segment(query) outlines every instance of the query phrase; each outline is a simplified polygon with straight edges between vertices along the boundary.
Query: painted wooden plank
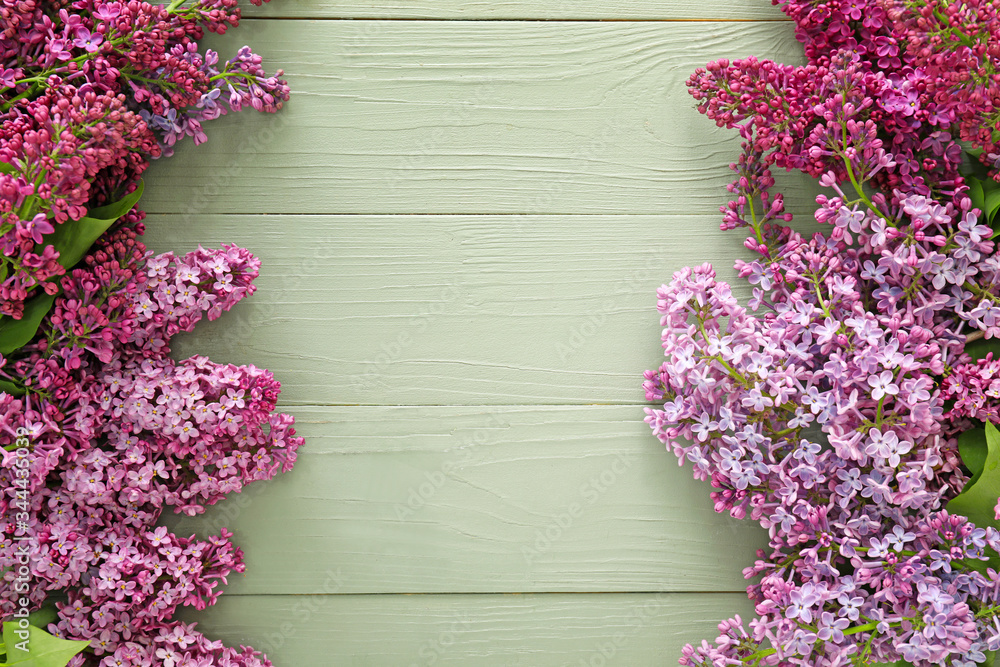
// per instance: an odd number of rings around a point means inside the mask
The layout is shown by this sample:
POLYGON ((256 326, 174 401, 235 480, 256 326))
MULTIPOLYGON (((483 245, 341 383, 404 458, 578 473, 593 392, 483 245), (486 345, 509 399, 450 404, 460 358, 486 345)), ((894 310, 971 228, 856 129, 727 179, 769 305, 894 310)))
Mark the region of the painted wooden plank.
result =
MULTIPOLYGON (((201 322, 194 334, 179 337, 174 347, 179 355, 205 354, 220 362, 252 363, 272 370, 284 385, 283 404, 402 404, 635 403, 643 401, 642 372, 662 363, 655 290, 683 265, 711 262, 731 281, 734 257, 749 257, 739 232, 720 233, 717 216, 194 216, 149 216, 147 241, 155 251, 184 251, 231 241, 249 248, 264 261, 257 293, 215 322, 201 322)), ((737 293, 747 295, 744 282, 739 280, 737 293)))
MULTIPOLYGON (((151 212, 202 213, 715 213, 731 175, 728 166, 738 155, 738 138, 697 113, 683 83, 692 71, 713 58, 755 55, 793 62, 803 57, 790 25, 784 22, 718 23, 447 21, 251 21, 222 38, 205 40, 225 54, 248 42, 266 58, 270 68, 283 67, 296 94, 279 115, 242 112, 211 122, 208 143, 198 147, 184 141, 173 158, 152 165, 144 205, 151 212)), ((793 207, 812 201, 814 191, 807 178, 782 175, 780 183, 793 207)))
POLYGON ((413 0, 396 0, 376 3, 363 0, 281 0, 258 7, 247 5, 244 9, 244 17, 298 18, 369 18, 392 19, 463 19, 467 20, 530 19, 563 20, 596 19, 684 20, 701 19, 740 20, 782 20, 786 17, 766 0, 712 0, 705 2, 690 0, 628 0, 611 3, 594 0, 563 0, 548 2, 524 0, 413 0))
POLYGON ((250 645, 265 651, 277 667, 335 666, 340 667, 428 667, 435 665, 494 667, 599 667, 606 665, 653 667, 675 664, 683 645, 717 637, 717 622, 736 613, 752 619, 752 608, 744 594, 564 594, 503 596, 491 595, 349 596, 236 596, 224 594, 217 605, 202 612, 183 612, 184 621, 199 621, 199 629, 231 646, 250 645))
POLYGON ((697 481, 649 433, 640 406, 363 407, 299 407, 292 411, 307 442, 295 469, 266 484, 253 485, 198 517, 170 516, 165 522, 180 534, 205 533, 229 526, 246 555, 247 573, 230 579, 233 592, 259 594, 324 593, 323 582, 334 574, 344 580, 337 593, 691 591, 744 591, 743 568, 751 564, 767 536, 754 524, 714 513, 707 484, 697 481))

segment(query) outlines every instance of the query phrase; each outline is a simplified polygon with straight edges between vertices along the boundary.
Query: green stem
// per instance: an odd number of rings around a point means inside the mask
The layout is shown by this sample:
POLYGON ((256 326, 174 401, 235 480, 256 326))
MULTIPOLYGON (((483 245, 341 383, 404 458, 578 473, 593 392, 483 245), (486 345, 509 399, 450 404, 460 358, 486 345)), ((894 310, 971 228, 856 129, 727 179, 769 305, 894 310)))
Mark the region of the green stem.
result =
MULTIPOLYGON (((705 358, 712 359, 717 361, 734 377, 742 384, 746 385, 748 382, 744 376, 718 355, 705 358)), ((707 342, 709 337, 705 328, 703 320, 699 317, 698 320, 700 330, 703 337, 707 342)))
POLYGON ((841 120, 842 134, 842 150, 837 151, 840 155, 844 162, 849 179, 857 195, 863 203, 891 226, 895 226, 893 221, 874 205, 864 192, 862 186, 859 182, 854 173, 851 165, 851 161, 847 155, 848 144, 846 128, 846 124, 841 120))
POLYGON ((982 618, 988 616, 995 615, 1000 612, 1000 606, 994 606, 987 608, 978 610, 976 613, 976 618, 982 618))
POLYGON ((811 275, 816 294, 820 305, 824 313, 828 317, 833 317, 828 304, 822 294, 822 288, 818 274, 812 273, 811 275))
POLYGON ((846 636, 877 629, 878 623, 876 622, 872 622, 861 626, 856 626, 843 631, 843 634, 846 636))
POLYGON ((0 111, 6 112, 17 102, 22 99, 26 98, 32 94, 32 89, 28 89, 19 94, 13 98, 9 100, 0 106, 0 111))
POLYGON ((1000 301, 997 296, 977 285, 968 281, 963 284, 964 288, 969 290, 982 298, 987 298, 995 302, 1000 301))
POLYGON ((209 83, 219 79, 231 77, 238 77, 247 79, 256 82, 258 77, 244 72, 234 71, 232 72, 223 72, 209 78, 209 83))
POLYGON ((759 245, 763 245, 763 241, 753 204, 753 197, 748 195, 747 199, 750 211, 754 233, 759 245))

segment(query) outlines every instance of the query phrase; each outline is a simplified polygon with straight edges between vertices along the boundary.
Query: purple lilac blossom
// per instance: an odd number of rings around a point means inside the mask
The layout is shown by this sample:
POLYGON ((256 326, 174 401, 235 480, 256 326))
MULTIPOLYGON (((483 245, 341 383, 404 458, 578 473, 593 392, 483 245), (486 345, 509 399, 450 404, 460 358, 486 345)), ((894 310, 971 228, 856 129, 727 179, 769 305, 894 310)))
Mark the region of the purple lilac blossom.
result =
POLYGON ((739 617, 721 623, 716 643, 684 647, 681 665, 803 665, 827 667, 905 659, 920 667, 980 665, 1000 644, 1000 576, 983 562, 1000 548, 1000 533, 947 512, 946 504, 967 482, 955 438, 976 420, 1000 420, 1000 359, 973 360, 965 351, 966 341, 1000 336, 1000 257, 958 171, 964 139, 983 149, 982 161, 996 173, 1000 99, 1000 78, 982 76, 1000 67, 1000 24, 993 2, 778 1, 793 20, 810 64, 798 68, 752 58, 711 63, 688 80, 700 109, 721 126, 739 129, 743 142, 721 228, 751 230, 744 246, 759 257, 735 263, 753 293, 747 311, 709 265, 681 270, 657 292, 665 363, 645 374, 646 399, 665 404, 646 413, 654 434, 683 461, 698 443, 694 477, 711 482, 716 511, 753 519, 767 529, 771 544, 745 572, 758 617, 746 628, 739 617), (788 227, 781 194, 771 195, 770 165, 805 171, 834 192, 818 196, 815 217, 831 231, 806 237, 788 227), (934 30, 956 36, 950 43, 930 36, 934 30))

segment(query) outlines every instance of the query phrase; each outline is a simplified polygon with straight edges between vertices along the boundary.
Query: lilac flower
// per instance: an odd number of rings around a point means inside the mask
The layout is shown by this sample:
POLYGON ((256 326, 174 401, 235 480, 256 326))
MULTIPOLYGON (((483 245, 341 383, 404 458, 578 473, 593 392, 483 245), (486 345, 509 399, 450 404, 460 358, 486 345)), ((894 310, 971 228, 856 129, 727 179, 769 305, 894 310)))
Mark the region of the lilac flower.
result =
POLYGON ((906 544, 916 539, 916 533, 906 531, 902 526, 897 525, 893 527, 892 533, 886 535, 886 539, 896 552, 902 551, 906 544))
POLYGON ((874 399, 879 400, 887 395, 896 396, 899 392, 899 386, 893 382, 893 372, 887 370, 875 375, 870 376, 867 380, 868 384, 872 389, 871 394, 874 399))
POLYGON ((120 2, 112 2, 108 3, 99 3, 93 13, 93 16, 100 21, 110 21, 118 17, 121 12, 121 6, 120 2))
POLYGON ((731 450, 724 447, 719 449, 720 460, 719 465, 720 469, 724 471, 735 471, 742 468, 742 461, 743 451, 738 446, 731 450))
POLYGON ((47 44, 47 48, 50 62, 71 60, 72 54, 69 48, 71 44, 69 40, 63 39, 56 39, 51 41, 47 44))
POLYGON ((810 623, 813 617, 811 609, 819 600, 810 584, 806 584, 800 589, 791 591, 789 595, 790 603, 785 612, 785 617, 791 619, 798 619, 806 623, 810 623))
POLYGON ((849 627, 850 621, 846 618, 836 618, 832 612, 823 611, 820 615, 819 628, 816 634, 817 638, 822 641, 831 641, 835 643, 841 643, 844 638, 843 631, 849 627))
POLYGON ((751 285, 759 285, 762 290, 767 290, 771 289, 772 281, 763 265, 759 262, 754 261, 750 265, 751 272, 748 279, 751 285))
POLYGON ((755 387, 748 393, 746 397, 742 399, 742 405, 755 411, 759 412, 770 406, 774 405, 774 400, 763 394, 760 383, 757 383, 755 387))
POLYGON ((817 639, 818 634, 798 629, 784 649, 792 654, 807 656, 812 653, 813 645, 817 639))
POLYGON ((852 597, 846 594, 843 594, 837 599, 841 606, 837 614, 844 616, 850 621, 857 621, 860 613, 860 609, 864 602, 864 598, 857 596, 852 597))
POLYGON ((78 26, 74 31, 73 45, 79 48, 82 48, 91 53, 94 53, 98 51, 103 40, 103 36, 99 33, 92 33, 86 28, 82 26, 78 26))
POLYGON ((17 80, 23 76, 23 71, 18 68, 7 68, 0 66, 0 86, 8 88, 13 88, 16 84, 17 80))
POLYGON ((874 470, 861 478, 863 486, 861 493, 862 497, 871 498, 874 503, 881 503, 885 502, 891 492, 887 484, 884 476, 878 470, 874 470))
POLYGON ((732 471, 731 475, 735 488, 742 491, 751 486, 755 486, 761 484, 761 479, 757 474, 756 470, 751 466, 742 466, 732 471))
POLYGON ((924 615, 923 620, 925 625, 922 631, 923 635, 931 640, 948 638, 948 627, 947 629, 948 615, 941 613, 929 613, 924 615))
POLYGON ((22 227, 24 234, 36 243, 43 243, 43 234, 50 234, 54 232, 54 228, 43 213, 39 213, 31 220, 24 223, 22 227))

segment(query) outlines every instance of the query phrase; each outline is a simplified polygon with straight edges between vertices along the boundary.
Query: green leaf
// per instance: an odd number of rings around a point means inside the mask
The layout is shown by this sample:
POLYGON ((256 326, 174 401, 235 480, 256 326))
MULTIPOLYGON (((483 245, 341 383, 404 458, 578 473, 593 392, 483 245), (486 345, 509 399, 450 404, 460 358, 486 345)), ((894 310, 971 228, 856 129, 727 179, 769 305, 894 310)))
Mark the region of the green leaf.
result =
POLYGON ((9 174, 17 172, 19 170, 15 166, 4 162, 0 162, 0 174, 9 174))
POLYGON ((985 196, 982 182, 978 179, 972 176, 967 176, 966 181, 969 187, 968 195, 971 200, 972 207, 977 208, 985 212, 985 196))
POLYGON ((18 622, 4 622, 3 627, 3 637, 6 648, 6 662, 0 663, 0 667, 64 667, 72 657, 86 649, 90 645, 90 641, 74 641, 61 639, 53 636, 40 628, 30 625, 25 629, 20 629, 18 622))
POLYGON ((992 352, 995 358, 1000 358, 1000 337, 988 339, 979 339, 970 343, 965 346, 964 351, 970 355, 975 360, 979 360, 985 358, 988 353, 992 352))
POLYGON ((88 211, 87 217, 94 219, 109 221, 113 222, 132 209, 141 197, 144 189, 144 182, 140 179, 137 189, 116 202, 111 203, 104 206, 92 209, 88 211))
POLYGON ((1000 209, 1000 183, 997 188, 993 189, 985 195, 985 207, 984 212, 985 220, 987 224, 991 223, 998 209, 1000 209))
POLYGON ((133 207, 142 195, 144 185, 141 180, 137 189, 117 202, 90 210, 86 216, 76 221, 70 221, 57 225, 53 233, 45 236, 37 251, 45 244, 52 245, 59 253, 58 263, 63 267, 69 269, 81 260, 96 240, 116 221, 133 207))
POLYGON ((902 659, 898 661, 891 663, 869 663, 867 667, 914 667, 912 663, 902 659))
POLYGON ((24 394, 25 390, 11 382, 6 380, 0 380, 0 390, 14 396, 19 396, 24 394))
POLYGON ((985 464, 987 452, 987 446, 985 428, 977 427, 962 433, 958 438, 958 446, 963 464, 969 469, 972 475, 968 485, 973 484, 981 474, 985 464))
MULTIPOLYGON (((991 423, 987 422, 985 426, 986 446, 986 455, 981 473, 970 480, 960 494, 951 500, 947 505, 948 512, 967 517, 980 528, 990 526, 1000 529, 1000 523, 995 519, 994 508, 1000 495, 1000 431, 991 423)), ((971 568, 984 573, 987 567, 991 567, 995 570, 1000 570, 1000 554, 993 552, 988 561, 966 560, 971 568)))
POLYGON ((44 317, 52 307, 55 299, 55 295, 41 294, 26 300, 21 320, 16 320, 9 316, 0 316, 0 354, 5 356, 25 345, 34 337, 44 317))
POLYGON ((989 169, 978 158, 985 152, 981 149, 970 149, 963 146, 962 163, 959 169, 960 174, 967 180, 971 177, 976 178, 982 182, 992 181, 992 179, 989 174, 989 169))
POLYGON ((50 604, 42 607, 28 615, 28 620, 31 625, 44 629, 51 623, 57 622, 58 618, 58 613, 54 604, 50 604))

